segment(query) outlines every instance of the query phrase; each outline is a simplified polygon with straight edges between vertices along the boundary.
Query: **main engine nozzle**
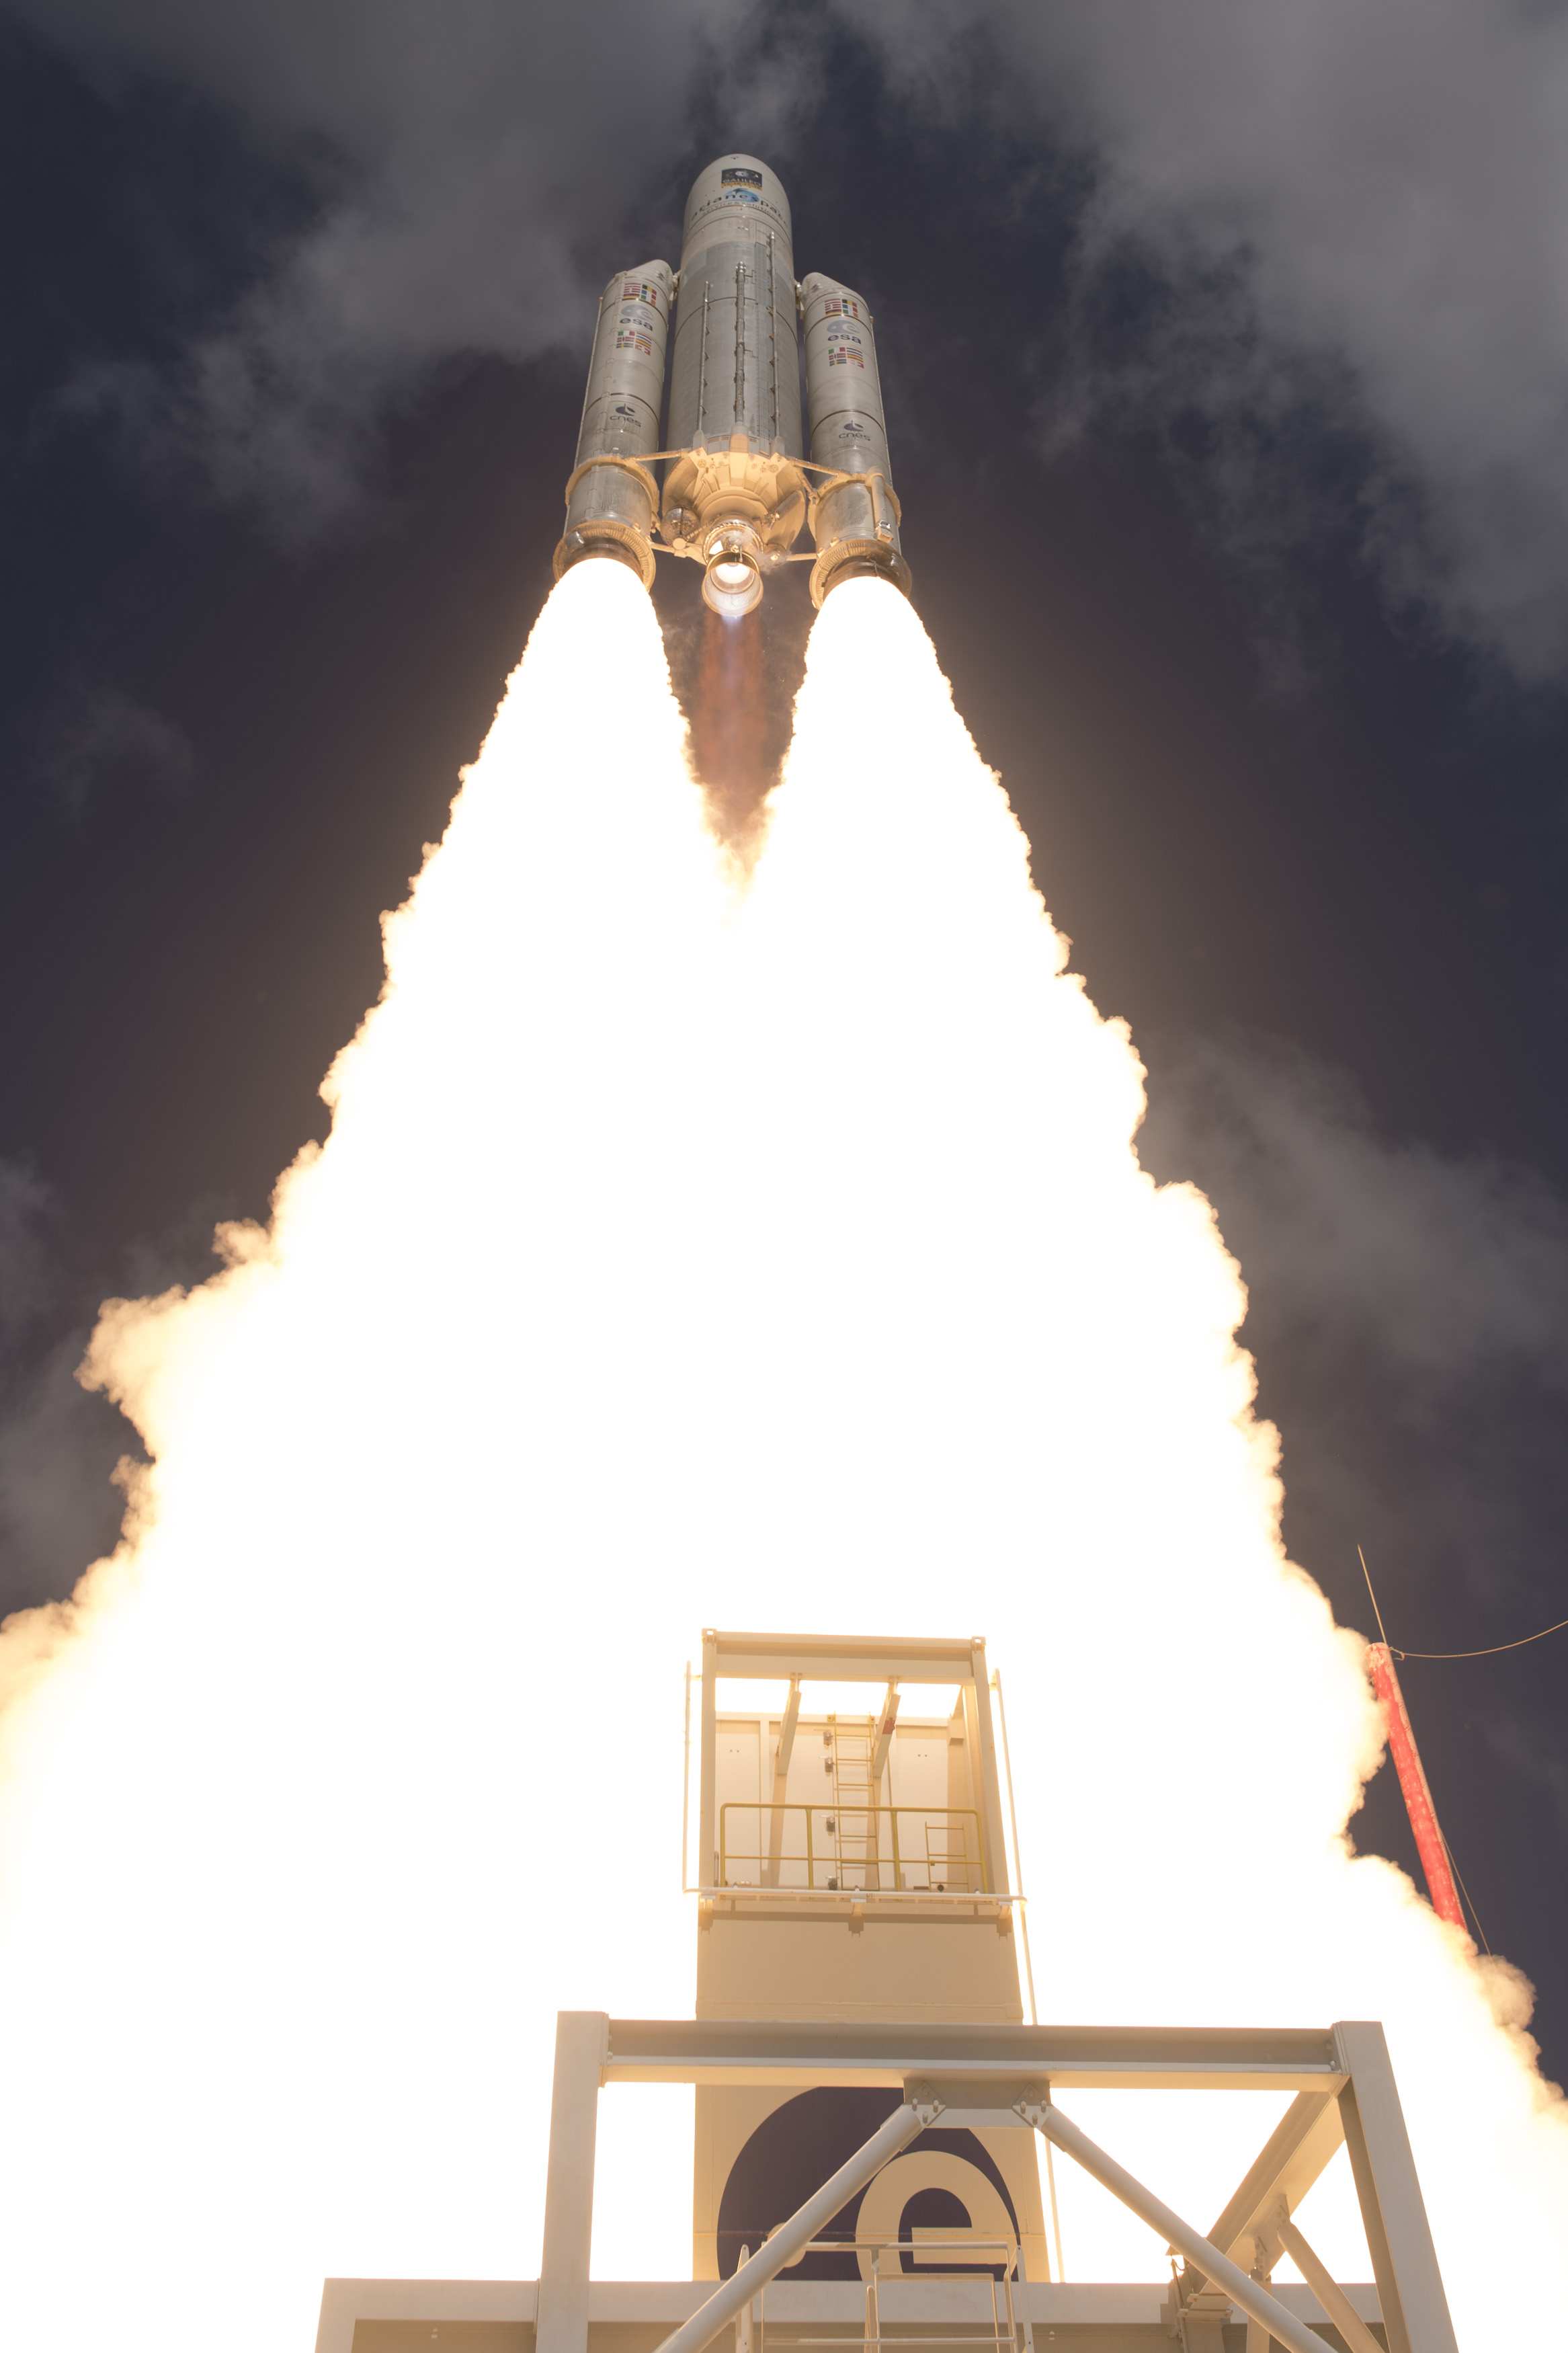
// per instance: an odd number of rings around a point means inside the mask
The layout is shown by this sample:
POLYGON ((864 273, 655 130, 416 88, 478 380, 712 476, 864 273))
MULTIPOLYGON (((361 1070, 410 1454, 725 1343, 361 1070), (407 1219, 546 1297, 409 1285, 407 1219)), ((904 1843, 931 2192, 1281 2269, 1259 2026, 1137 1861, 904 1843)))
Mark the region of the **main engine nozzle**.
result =
POLYGON ((723 619, 739 619, 751 612, 761 603, 763 592, 762 543, 752 524, 743 521, 726 521, 707 533, 702 596, 704 603, 723 619))

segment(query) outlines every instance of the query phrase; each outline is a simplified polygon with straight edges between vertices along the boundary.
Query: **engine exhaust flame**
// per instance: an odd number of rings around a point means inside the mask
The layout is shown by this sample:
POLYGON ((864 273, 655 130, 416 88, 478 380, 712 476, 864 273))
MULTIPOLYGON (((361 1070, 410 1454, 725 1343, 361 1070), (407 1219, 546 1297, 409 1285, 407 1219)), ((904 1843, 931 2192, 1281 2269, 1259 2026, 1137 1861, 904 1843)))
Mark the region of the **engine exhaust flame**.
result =
POLYGON ((759 848, 764 802, 776 778, 770 752, 764 649, 762 621, 731 622, 705 608, 701 613, 695 682, 690 693, 689 723, 691 759, 706 793, 712 823, 739 856, 759 848))
MULTIPOLYGON (((987 1633, 1006 1672, 1043 2016, 1158 2021, 1384 2018, 1462 2343, 1495 2334, 1497 2246, 1541 2251, 1509 2278, 1509 2326, 1531 2344, 1563 2337, 1548 2260, 1568 2203, 1563 2107, 1531 2071, 1522 1987, 1341 1835, 1380 1739, 1359 1645, 1279 1550, 1276 1451, 1233 1335, 1244 1297, 1203 1198, 1139 1170, 1140 1070, 1124 1027, 1096 1015, 1030 885, 1026 842, 957 716, 917 617, 883 582, 846 581, 822 609, 767 845, 743 896, 704 823, 649 603, 630 569, 595 560, 559 582, 439 849, 387 927, 387 991, 329 1078, 332 1135, 284 1176, 270 1227, 224 1229, 225 1271, 193 1294, 106 1307, 89 1372, 131 1411, 153 1453, 122 1544, 65 1609, 25 1615, 0 1637, 0 1968, 8 2012, 0 2338, 32 2348, 308 2345, 323 2274, 526 2277, 537 2264, 552 2012, 559 2005, 655 2014, 690 2007, 694 1926, 679 1896, 679 1664, 703 1621, 987 1633)), ((681 2096, 638 2090, 606 2114, 595 2265, 602 2275, 684 2271, 689 2210, 681 2096)), ((1220 2208, 1270 2118, 1099 2094, 1072 2103, 1085 2128, 1200 2225, 1220 2208)), ((1065 2167, 1063 2229, 1075 2277, 1158 2276, 1162 2251, 1065 2167)), ((1305 2233, 1343 2277, 1368 2275, 1345 2185, 1331 2172, 1302 2211, 1305 2233)))

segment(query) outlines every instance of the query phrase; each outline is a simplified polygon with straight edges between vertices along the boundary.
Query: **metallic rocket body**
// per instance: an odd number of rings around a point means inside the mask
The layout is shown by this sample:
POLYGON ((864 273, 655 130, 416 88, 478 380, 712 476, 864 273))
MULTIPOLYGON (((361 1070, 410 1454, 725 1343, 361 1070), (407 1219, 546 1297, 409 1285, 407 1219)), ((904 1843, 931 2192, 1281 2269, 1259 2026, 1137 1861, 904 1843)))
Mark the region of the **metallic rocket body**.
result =
POLYGON ((631 564, 650 585, 657 544, 704 565, 704 599, 726 617, 739 617, 761 601, 764 576, 786 561, 812 561, 811 594, 818 606, 835 584, 856 574, 877 573, 907 591, 869 311, 860 295, 828 278, 795 280, 791 209, 778 176, 756 158, 729 154, 700 174, 687 202, 679 276, 657 260, 612 280, 601 301, 575 468, 567 486, 567 524, 554 558, 557 575, 584 556, 606 556, 631 564), (803 451, 800 346, 804 327, 810 459, 803 451), (662 449, 658 432, 668 352, 670 360, 668 420, 662 449), (792 552, 808 520, 816 557, 792 552), (669 307, 678 289, 673 350, 669 350, 669 307))
POLYGON ((609 553, 635 565, 649 586, 655 575, 651 533, 658 505, 658 486, 647 461, 658 452, 668 332, 674 279, 668 264, 658 260, 612 279, 602 296, 574 471, 567 483, 567 524, 556 557, 556 577, 580 554, 609 553))
POLYGON ((698 450, 729 447, 740 434, 754 452, 797 458, 802 454, 796 290, 790 207, 783 187, 769 168, 746 158, 727 158, 709 167, 695 183, 687 204, 680 268, 681 294, 670 385, 669 435, 671 447, 698 450))
POLYGON ((878 364, 869 309, 858 293, 835 280, 813 275, 801 289, 812 460, 830 473, 816 492, 811 520, 818 551, 811 586, 817 605, 836 580, 859 572, 886 570, 884 553, 899 555, 900 511, 892 488, 878 364))

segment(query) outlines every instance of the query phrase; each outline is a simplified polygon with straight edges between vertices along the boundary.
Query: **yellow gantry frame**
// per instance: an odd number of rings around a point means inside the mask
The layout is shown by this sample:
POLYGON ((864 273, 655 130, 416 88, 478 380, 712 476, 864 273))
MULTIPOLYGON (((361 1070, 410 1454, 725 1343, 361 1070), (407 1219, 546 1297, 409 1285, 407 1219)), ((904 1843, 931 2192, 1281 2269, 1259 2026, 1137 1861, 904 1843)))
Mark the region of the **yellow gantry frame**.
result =
MULTIPOLYGON (((718 1680, 784 1681, 792 1686, 779 1745, 779 1763, 787 1771, 802 1680, 958 1687, 978 1804, 975 1812, 982 1889, 990 1898, 1013 1902, 1003 1823, 999 1767, 994 1733, 984 1638, 921 1640, 703 1630, 700 1699, 699 1836, 696 1893, 706 1897, 745 1892, 725 1888, 716 1786, 718 1680)), ((773 1821, 781 1834, 784 1771, 775 1773, 773 1821)), ((916 1891, 894 1889, 864 1891, 865 1901, 895 1900, 916 1891)), ((778 1855, 771 1840, 764 1882, 776 1888, 778 1855)), ((683 1866, 683 1885, 691 1888, 683 1866)))

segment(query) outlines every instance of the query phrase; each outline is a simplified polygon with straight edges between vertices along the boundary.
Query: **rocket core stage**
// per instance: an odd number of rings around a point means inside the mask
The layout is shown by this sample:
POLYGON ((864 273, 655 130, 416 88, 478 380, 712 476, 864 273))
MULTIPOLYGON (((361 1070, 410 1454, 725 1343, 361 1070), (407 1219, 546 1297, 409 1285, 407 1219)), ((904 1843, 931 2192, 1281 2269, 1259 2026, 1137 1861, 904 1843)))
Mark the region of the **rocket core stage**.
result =
POLYGON ((761 602, 765 574, 787 561, 811 561, 810 593, 818 607, 839 580, 872 572, 908 592, 910 578, 900 548, 869 309, 857 292, 826 277, 795 280, 790 206, 776 174, 752 156, 725 155, 700 174, 687 201, 679 275, 657 260, 614 277, 602 296, 574 469, 566 486, 566 525, 553 559, 556 576, 590 555, 627 562, 651 586, 658 533, 667 549, 704 565, 703 599, 722 617, 740 617, 761 602), (666 447, 658 443, 671 303, 678 296, 666 447), (811 459, 802 456, 800 354, 803 337, 811 459), (808 521, 816 555, 791 552, 808 521), (652 467, 664 461, 663 501, 652 467))

